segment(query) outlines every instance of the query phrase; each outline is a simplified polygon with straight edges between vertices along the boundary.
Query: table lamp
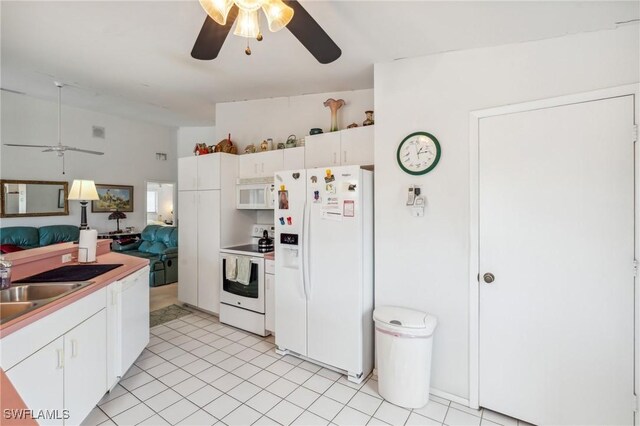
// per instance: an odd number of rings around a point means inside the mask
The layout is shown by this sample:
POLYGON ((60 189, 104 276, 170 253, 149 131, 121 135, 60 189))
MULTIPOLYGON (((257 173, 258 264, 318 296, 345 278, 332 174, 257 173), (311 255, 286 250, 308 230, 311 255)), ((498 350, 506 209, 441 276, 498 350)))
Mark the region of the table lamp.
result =
POLYGON ((79 228, 82 230, 89 229, 87 222, 87 216, 86 209, 88 201, 99 200, 99 197, 93 180, 74 180, 69 193, 68 200, 80 201, 81 207, 81 223, 79 228))
POLYGON ((111 220, 115 219, 117 222, 117 228, 115 232, 116 233, 122 233, 122 232, 119 226, 119 220, 122 219, 126 219, 126 214, 117 210, 116 210, 109 215, 108 219, 111 220))

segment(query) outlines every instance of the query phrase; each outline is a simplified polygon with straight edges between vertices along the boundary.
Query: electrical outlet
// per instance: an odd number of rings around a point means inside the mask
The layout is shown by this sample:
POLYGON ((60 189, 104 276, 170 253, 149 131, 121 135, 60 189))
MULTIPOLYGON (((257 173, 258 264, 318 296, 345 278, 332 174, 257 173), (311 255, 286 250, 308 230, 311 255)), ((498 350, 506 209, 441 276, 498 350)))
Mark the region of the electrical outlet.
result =
POLYGON ((66 254, 62 255, 62 260, 61 258, 62 263, 67 263, 72 261, 72 256, 69 252, 69 254, 66 254))

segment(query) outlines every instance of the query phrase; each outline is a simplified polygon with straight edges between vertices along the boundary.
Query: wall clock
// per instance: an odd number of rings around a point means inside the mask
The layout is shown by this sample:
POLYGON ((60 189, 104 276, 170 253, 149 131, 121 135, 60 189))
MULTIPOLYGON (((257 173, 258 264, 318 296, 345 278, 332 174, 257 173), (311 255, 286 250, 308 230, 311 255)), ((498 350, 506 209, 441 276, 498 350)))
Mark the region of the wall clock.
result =
POLYGON ((416 132, 405 137, 399 145, 397 151, 397 161, 401 169, 405 172, 412 175, 423 175, 434 169, 438 162, 441 156, 441 148, 439 142, 432 134, 425 132, 416 132))

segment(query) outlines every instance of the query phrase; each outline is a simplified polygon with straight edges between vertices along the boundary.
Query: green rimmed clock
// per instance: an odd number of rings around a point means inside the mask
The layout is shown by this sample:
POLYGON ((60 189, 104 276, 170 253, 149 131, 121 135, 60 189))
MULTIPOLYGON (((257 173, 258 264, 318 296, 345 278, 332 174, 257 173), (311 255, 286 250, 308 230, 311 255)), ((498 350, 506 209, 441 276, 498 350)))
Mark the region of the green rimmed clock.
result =
POLYGON ((405 172, 412 175, 423 175, 433 170, 438 163, 441 156, 441 147, 436 137, 429 133, 425 132, 414 132, 403 139, 400 143, 397 150, 397 161, 401 169, 405 172))

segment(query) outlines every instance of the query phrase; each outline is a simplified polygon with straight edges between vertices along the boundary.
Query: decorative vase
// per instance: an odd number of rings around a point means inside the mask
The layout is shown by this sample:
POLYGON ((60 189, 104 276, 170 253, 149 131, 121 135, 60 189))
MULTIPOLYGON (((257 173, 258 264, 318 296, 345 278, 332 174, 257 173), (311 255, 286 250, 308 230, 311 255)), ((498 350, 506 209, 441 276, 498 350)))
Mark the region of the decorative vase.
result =
POLYGON ((372 125, 374 124, 374 120, 373 117, 374 111, 365 111, 366 117, 365 121, 363 122, 363 126, 367 126, 372 125))
POLYGON ((325 107, 329 107, 331 112, 331 127, 330 131, 332 132, 338 130, 338 126, 337 113, 340 108, 345 105, 345 101, 342 99, 337 100, 330 98, 325 101, 324 104, 325 107))

